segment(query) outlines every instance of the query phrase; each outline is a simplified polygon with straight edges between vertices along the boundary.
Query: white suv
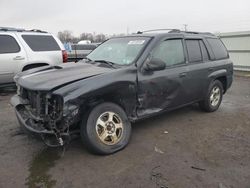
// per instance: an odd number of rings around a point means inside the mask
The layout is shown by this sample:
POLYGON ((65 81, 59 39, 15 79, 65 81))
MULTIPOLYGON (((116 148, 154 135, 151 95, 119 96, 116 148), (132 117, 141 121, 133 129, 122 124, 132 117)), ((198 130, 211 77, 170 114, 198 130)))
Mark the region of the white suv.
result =
POLYGON ((37 30, 28 30, 18 29, 12 28, 0 27, 0 86, 15 82, 12 80, 16 73, 27 70, 33 68, 46 65, 56 65, 67 61, 67 54, 62 44, 58 38, 51 34, 43 31, 37 30))

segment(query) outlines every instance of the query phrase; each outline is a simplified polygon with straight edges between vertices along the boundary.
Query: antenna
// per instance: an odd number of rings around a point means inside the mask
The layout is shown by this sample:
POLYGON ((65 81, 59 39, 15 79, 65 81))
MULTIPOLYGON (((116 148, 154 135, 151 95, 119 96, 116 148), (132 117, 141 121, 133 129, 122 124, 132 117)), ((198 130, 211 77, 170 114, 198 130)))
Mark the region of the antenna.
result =
POLYGON ((187 28, 188 24, 183 24, 184 26, 184 31, 187 32, 187 28))

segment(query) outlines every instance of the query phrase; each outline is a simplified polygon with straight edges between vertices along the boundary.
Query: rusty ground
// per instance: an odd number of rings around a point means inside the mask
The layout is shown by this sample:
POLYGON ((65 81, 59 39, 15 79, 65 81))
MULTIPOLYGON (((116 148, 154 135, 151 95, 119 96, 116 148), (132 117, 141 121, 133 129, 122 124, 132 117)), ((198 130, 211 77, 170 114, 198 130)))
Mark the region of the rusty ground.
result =
POLYGON ((81 143, 80 139, 75 139, 63 152, 63 148, 53 149, 46 148, 40 141, 27 136, 20 131, 13 109, 9 104, 10 97, 15 93, 11 90, 1 91, 0 98, 0 188, 39 187, 51 187, 69 188, 76 187, 83 188, 88 187, 109 188, 113 187, 150 188, 193 188, 197 187, 204 188, 250 188, 250 78, 240 76, 235 79, 232 87, 224 97, 223 102, 219 110, 213 113, 205 113, 199 110, 198 106, 194 105, 133 124, 132 138, 129 145, 123 150, 115 154, 107 156, 96 156, 88 153, 81 143))

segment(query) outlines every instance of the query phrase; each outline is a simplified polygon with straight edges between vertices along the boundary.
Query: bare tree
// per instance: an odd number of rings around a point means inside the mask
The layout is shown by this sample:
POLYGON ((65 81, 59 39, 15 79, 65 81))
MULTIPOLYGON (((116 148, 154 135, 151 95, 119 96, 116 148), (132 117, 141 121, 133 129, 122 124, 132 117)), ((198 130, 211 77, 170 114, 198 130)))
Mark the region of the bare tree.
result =
POLYGON ((66 30, 62 31, 59 31, 58 34, 58 38, 64 43, 69 42, 73 43, 77 43, 82 40, 88 40, 92 42, 102 42, 109 38, 117 36, 124 36, 124 34, 117 34, 109 35, 109 36, 102 33, 97 33, 99 34, 93 33, 81 33, 79 37, 77 37, 73 36, 72 31, 66 30))
POLYGON ((79 39, 82 40, 90 40, 92 43, 94 41, 94 37, 92 33, 84 33, 80 34, 80 35, 79 39))
POLYGON ((74 40, 74 38, 71 31, 67 30, 62 31, 58 32, 58 37, 63 43, 66 42, 73 42, 74 40))
POLYGON ((97 34, 94 38, 94 42, 102 42, 106 40, 106 36, 103 34, 97 34))

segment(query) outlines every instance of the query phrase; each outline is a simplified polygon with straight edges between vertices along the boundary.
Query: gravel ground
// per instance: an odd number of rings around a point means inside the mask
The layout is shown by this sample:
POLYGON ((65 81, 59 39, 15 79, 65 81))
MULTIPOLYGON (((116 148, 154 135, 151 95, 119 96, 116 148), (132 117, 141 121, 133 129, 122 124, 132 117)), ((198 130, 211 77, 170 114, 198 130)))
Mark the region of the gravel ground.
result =
POLYGON ((115 154, 107 156, 96 156, 88 153, 81 143, 79 138, 75 139, 65 150, 61 148, 54 149, 47 148, 38 140, 29 137, 20 131, 13 109, 9 103, 10 97, 15 93, 11 91, 1 91, 0 96, 0 188, 25 187, 52 187, 69 188, 76 187, 83 188, 98 187, 165 188, 193 188, 197 187, 204 188, 250 188, 250 78, 241 76, 235 78, 232 88, 224 96, 223 103, 217 112, 211 113, 205 113, 199 110, 198 106, 194 105, 133 124, 132 138, 129 145, 123 150, 115 154))

